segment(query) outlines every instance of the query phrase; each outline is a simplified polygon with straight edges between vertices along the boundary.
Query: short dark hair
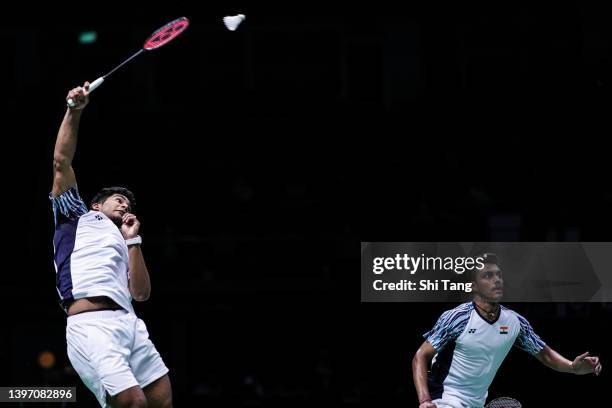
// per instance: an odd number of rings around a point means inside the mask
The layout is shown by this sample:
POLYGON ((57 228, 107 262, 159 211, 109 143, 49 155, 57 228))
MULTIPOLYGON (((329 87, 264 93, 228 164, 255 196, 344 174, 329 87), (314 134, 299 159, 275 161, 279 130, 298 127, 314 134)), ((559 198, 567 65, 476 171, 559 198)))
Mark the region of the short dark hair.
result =
POLYGON ((103 188, 92 198, 91 205, 98 203, 102 203, 109 197, 115 194, 119 194, 125 196, 129 201, 129 205, 130 211, 134 211, 133 210, 136 204, 135 200, 134 195, 129 189, 122 187, 115 186, 103 188))
MULTIPOLYGON (((494 264, 501 268, 501 267, 498 256, 494 253, 482 253, 474 257, 474 259, 481 258, 483 259, 482 263, 486 264, 488 263, 490 264, 494 264)), ((479 270, 478 268, 474 267, 471 271, 471 280, 475 281, 479 270)))

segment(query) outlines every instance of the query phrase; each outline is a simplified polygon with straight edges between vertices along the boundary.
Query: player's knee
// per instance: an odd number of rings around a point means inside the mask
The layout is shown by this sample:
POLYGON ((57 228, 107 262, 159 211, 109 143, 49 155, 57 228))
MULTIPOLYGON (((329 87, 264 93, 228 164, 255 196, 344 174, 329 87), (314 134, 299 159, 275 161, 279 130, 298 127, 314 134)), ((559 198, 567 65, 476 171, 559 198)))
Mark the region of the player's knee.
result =
POLYGON ((147 408, 147 403, 146 398, 142 397, 138 397, 136 398, 135 398, 131 401, 130 402, 129 408, 147 408))

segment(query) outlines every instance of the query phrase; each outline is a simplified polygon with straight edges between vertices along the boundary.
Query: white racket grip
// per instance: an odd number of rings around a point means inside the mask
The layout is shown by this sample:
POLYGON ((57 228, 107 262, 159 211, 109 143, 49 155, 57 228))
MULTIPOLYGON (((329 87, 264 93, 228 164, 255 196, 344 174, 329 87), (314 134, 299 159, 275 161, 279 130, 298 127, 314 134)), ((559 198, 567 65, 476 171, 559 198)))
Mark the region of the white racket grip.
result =
MULTIPOLYGON (((89 85, 88 89, 88 93, 90 93, 94 90, 104 82, 104 77, 99 77, 89 85)), ((69 107, 73 108, 77 104, 71 99, 73 98, 69 98, 67 102, 69 107)))
POLYGON ((100 85, 104 82, 104 77, 100 77, 97 79, 89 85, 88 92, 90 93, 94 90, 100 85))

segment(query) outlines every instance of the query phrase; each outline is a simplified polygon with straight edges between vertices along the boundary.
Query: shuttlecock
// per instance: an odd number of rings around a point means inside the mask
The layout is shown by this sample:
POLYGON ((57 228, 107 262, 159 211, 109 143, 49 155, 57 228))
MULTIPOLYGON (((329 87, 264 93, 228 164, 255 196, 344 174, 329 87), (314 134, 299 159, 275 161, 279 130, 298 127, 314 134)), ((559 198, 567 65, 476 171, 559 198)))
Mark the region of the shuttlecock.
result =
POLYGON ((243 14, 237 14, 239 15, 231 16, 226 16, 222 19, 226 27, 231 31, 235 31, 240 24, 241 22, 245 20, 245 15, 243 14))

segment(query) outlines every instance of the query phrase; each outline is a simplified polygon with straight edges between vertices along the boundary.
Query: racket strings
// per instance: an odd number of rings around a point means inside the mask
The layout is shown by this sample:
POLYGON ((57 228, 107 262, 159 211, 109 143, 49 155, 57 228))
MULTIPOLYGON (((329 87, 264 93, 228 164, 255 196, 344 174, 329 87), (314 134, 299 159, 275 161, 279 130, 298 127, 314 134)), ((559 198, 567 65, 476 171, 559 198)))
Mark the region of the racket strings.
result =
POLYGON ((516 400, 512 398, 505 397, 501 397, 493 400, 488 403, 485 408, 522 408, 522 406, 519 401, 516 400))
POLYGON ((160 47, 164 45, 173 39, 186 29, 189 24, 188 20, 184 17, 173 21, 169 23, 152 34, 150 38, 145 42, 144 49, 149 50, 154 49, 160 47))

